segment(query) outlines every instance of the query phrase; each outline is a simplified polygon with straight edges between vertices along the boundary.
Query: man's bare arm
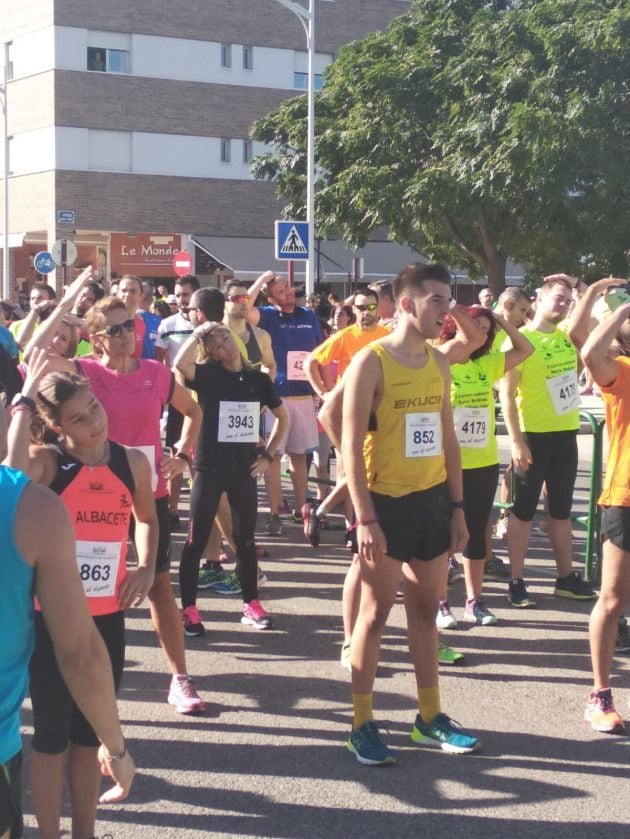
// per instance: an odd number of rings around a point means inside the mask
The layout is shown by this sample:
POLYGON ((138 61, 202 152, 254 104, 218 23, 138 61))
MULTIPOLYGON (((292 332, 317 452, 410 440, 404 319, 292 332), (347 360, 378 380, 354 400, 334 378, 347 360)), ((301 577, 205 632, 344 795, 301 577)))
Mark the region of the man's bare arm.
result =
MULTIPOLYGON (((36 594, 41 604, 44 617, 52 639, 58 664, 72 696, 94 729, 108 755, 120 754, 126 749, 118 715, 111 665, 105 645, 87 609, 87 603, 78 573, 74 533, 65 505, 57 495, 45 487, 32 483, 25 488, 16 514, 15 539, 19 551, 35 568, 36 594)), ((136 768, 129 753, 119 762, 108 762, 102 752, 104 766, 117 783, 106 795, 108 801, 120 800, 128 795, 136 768)))

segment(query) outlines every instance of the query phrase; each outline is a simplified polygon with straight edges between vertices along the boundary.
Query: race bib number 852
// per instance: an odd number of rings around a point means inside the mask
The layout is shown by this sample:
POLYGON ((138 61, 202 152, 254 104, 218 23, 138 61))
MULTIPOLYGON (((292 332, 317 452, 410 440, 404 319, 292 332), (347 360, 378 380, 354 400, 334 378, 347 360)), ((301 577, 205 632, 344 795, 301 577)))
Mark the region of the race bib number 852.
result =
POLYGON ((425 457, 439 455, 442 450, 442 438, 441 415, 438 411, 433 413, 410 413, 405 416, 405 457, 425 457))

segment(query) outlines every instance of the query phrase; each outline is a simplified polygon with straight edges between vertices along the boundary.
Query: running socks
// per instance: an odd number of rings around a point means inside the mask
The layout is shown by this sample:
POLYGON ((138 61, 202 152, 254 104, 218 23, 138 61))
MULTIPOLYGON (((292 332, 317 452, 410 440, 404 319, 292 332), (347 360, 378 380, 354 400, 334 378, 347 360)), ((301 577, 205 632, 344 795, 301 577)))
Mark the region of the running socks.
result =
POLYGON ((363 694, 356 694, 352 693, 352 698, 354 714, 353 723, 353 731, 357 731, 365 722, 373 721, 373 693, 363 694))
POLYGON ((439 686, 435 686, 428 688, 418 688, 419 713, 422 720, 426 725, 430 725, 441 711, 440 692, 439 686))

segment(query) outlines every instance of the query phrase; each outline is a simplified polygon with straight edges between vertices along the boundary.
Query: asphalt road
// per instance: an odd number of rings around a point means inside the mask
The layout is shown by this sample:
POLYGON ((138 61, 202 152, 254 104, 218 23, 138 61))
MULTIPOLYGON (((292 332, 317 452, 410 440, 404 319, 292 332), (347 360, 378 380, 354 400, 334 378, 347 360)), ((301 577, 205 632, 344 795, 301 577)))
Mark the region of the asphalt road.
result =
MULTIPOLYGON (((187 639, 189 669, 209 706, 204 717, 181 717, 165 703, 169 679, 145 608, 128 613, 128 664, 120 696, 120 711, 139 772, 128 802, 99 808, 98 837, 110 834, 117 839, 224 837, 406 837, 443 836, 452 839, 523 837, 591 838, 596 831, 608 839, 630 837, 628 782, 630 740, 593 733, 581 716, 591 680, 586 630, 590 605, 553 598, 554 568, 546 537, 535 537, 527 566, 527 579, 538 608, 518 612, 507 605, 505 583, 487 583, 485 597, 500 621, 494 628, 463 624, 443 636, 467 657, 459 669, 442 667, 443 709, 480 735, 483 748, 477 755, 455 756, 416 747, 408 738, 416 711, 415 686, 407 656, 402 605, 395 605, 384 640, 375 694, 376 719, 388 723, 387 741, 397 752, 398 766, 386 768, 361 767, 344 746, 351 722, 349 676, 338 664, 341 639, 340 592, 349 557, 339 531, 324 533, 320 550, 307 547, 299 526, 287 525, 280 539, 259 539, 273 554, 261 563, 269 579, 260 596, 275 619, 275 630, 262 633, 240 625, 240 599, 204 593, 199 600, 207 631, 206 637, 187 639)), ((629 658, 618 657, 613 682, 618 709, 628 715, 629 658)), ((590 438, 580 437, 581 457, 576 506, 583 507, 590 460, 590 438)), ((462 582, 456 582, 449 595, 454 612, 461 616, 465 596, 462 582)), ((36 836, 26 780, 26 837, 36 836)), ((584 538, 580 530, 575 532, 575 559, 579 562, 584 538)), ((23 720, 28 755, 29 704, 23 720)), ((496 553, 505 557, 504 544, 495 540, 496 553)), ((184 535, 175 537, 175 561, 184 535)))

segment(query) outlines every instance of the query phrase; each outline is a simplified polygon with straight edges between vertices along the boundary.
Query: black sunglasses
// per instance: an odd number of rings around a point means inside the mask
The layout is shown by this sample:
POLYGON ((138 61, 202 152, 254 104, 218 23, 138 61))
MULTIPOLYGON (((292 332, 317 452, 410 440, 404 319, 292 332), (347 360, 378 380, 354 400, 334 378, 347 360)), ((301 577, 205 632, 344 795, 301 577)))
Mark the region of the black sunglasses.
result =
POLYGON ((103 330, 96 334, 105 334, 109 337, 120 337, 124 331, 133 332, 135 328, 135 320, 131 318, 120 324, 109 325, 103 330))
POLYGON ((376 311, 377 307, 377 303, 372 303, 370 304, 354 304, 354 308, 361 312, 366 311, 372 312, 376 311))

